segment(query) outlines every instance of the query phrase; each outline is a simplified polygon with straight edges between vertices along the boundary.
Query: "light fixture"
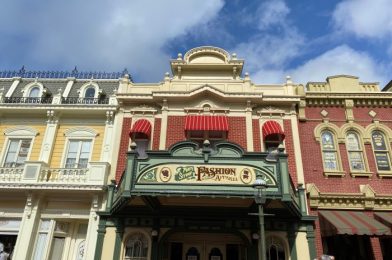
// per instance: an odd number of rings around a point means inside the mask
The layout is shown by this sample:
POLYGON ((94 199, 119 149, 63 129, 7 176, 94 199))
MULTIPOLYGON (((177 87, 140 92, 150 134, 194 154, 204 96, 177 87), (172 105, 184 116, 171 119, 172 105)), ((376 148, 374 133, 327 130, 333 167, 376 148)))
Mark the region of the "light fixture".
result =
POLYGON ((158 236, 158 231, 154 229, 151 231, 151 236, 154 237, 158 236))

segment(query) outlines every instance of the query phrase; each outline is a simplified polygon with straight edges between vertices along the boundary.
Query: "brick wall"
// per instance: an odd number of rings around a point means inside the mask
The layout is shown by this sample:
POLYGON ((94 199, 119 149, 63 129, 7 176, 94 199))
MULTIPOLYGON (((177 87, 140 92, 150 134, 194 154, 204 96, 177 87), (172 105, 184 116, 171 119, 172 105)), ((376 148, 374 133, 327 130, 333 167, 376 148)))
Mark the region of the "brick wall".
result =
MULTIPOLYGON (((332 118, 341 118, 344 113, 344 108, 333 108, 333 114, 329 107, 324 108, 314 107, 307 108, 306 114, 312 115, 318 121, 313 121, 299 122, 299 130, 305 178, 305 183, 315 183, 321 192, 354 193, 360 193, 359 185, 366 184, 370 184, 377 194, 389 194, 392 189, 392 178, 388 178, 380 179, 377 175, 376 166, 371 144, 362 144, 364 147, 364 156, 368 160, 369 170, 374 173, 370 179, 361 177, 353 178, 350 174, 349 162, 345 144, 338 144, 343 170, 347 174, 343 177, 332 177, 326 178, 323 174, 323 168, 320 144, 315 140, 314 133, 315 127, 322 122, 322 116, 318 113, 323 109, 329 112, 330 122, 338 126, 344 125, 345 121, 340 121, 332 120, 332 118)), ((353 108, 357 117, 355 122, 365 127, 372 123, 371 119, 367 114, 370 110, 374 110, 382 124, 391 127, 390 122, 382 122, 382 120, 386 120, 391 117, 392 112, 387 113, 386 109, 378 108, 353 108)))
POLYGON ((260 152, 261 150, 261 137, 260 132, 261 134, 261 129, 259 124, 259 120, 257 119, 253 119, 252 122, 253 139, 254 151, 256 152, 260 152))
POLYGON ((153 141, 152 149, 155 150, 159 150, 160 137, 161 125, 161 118, 155 118, 154 126, 153 141))
POLYGON ((131 129, 132 119, 130 118, 124 118, 123 121, 121 135, 120 147, 119 150, 117 164, 116 175, 115 177, 117 184, 120 179, 125 169, 127 160, 127 153, 129 145, 129 139, 130 141, 129 135, 130 127, 131 129))
POLYGON ((184 128, 185 124, 185 116, 168 116, 167 130, 166 141, 166 149, 167 149, 172 145, 180 141, 182 141, 186 140, 184 128))
POLYGON ((235 143, 239 145, 245 150, 247 150, 247 144, 246 125, 246 121, 245 117, 228 117, 229 130, 228 133, 228 141, 235 143))

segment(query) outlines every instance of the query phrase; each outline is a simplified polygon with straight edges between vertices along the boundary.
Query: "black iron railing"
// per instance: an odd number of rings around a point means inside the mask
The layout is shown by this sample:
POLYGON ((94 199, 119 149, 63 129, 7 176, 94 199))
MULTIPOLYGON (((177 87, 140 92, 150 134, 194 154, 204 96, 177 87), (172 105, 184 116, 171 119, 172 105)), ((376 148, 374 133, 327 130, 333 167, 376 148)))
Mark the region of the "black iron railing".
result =
POLYGON ((62 104, 109 104, 109 99, 107 98, 88 98, 72 97, 68 97, 66 98, 62 98, 62 104))
POLYGON ((8 97, 4 99, 4 103, 20 103, 37 104, 47 104, 52 103, 52 97, 8 97))

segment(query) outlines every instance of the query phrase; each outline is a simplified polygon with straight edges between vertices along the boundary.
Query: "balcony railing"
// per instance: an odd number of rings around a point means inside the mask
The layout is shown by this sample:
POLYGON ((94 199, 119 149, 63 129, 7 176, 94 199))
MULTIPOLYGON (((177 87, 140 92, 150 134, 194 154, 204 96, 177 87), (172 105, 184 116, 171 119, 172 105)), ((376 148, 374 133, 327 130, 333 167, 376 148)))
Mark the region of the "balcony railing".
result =
POLYGON ((6 97, 8 98, 4 98, 4 103, 20 103, 37 104, 48 104, 52 103, 52 97, 6 97))
POLYGON ((62 99, 61 103, 64 104, 109 104, 109 98, 88 98, 72 97, 68 97, 66 98, 62 98, 62 99))
POLYGON ((49 168, 44 162, 36 161, 30 161, 25 163, 24 167, 0 167, 0 186, 7 187, 14 185, 19 186, 25 184, 31 185, 38 184, 40 185, 47 184, 49 189, 51 184, 60 184, 65 187, 70 186, 78 187, 83 186, 88 186, 105 185, 106 183, 109 172, 109 164, 105 162, 89 162, 89 168, 49 168))

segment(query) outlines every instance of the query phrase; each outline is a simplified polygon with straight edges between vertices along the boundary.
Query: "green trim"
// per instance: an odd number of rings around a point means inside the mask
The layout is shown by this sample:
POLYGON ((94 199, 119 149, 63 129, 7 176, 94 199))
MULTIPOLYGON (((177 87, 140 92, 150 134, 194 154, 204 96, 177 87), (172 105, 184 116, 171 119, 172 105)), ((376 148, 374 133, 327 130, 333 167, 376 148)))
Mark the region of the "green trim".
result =
POLYGON ((317 254, 315 242, 315 234, 314 230, 313 225, 307 225, 307 237, 309 249, 310 257, 310 259, 315 259, 317 256, 317 254))
POLYGON ((290 259, 293 260, 297 260, 298 258, 297 259, 296 241, 296 234, 297 226, 296 228, 294 224, 292 224, 290 229, 288 230, 287 235, 289 245, 290 255, 290 259))
POLYGON ((102 219, 102 217, 99 221, 97 233, 98 233, 97 238, 95 250, 94 260, 101 260, 102 253, 104 240, 105 235, 106 231, 106 219, 102 219))
POLYGON ((120 258, 122 240, 124 232, 124 227, 122 219, 116 219, 116 233, 114 250, 113 255, 113 260, 121 259, 120 258))

